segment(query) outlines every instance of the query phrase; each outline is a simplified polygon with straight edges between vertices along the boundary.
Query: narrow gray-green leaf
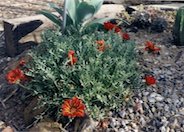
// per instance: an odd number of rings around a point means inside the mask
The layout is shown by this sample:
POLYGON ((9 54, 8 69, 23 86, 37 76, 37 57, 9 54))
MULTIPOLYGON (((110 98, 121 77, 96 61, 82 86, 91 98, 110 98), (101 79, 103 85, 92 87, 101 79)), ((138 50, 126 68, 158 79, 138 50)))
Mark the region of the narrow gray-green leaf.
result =
POLYGON ((76 9, 78 5, 78 2, 80 1, 76 0, 66 0, 66 7, 68 14, 72 20, 74 25, 76 24, 77 18, 76 13, 76 9))
POLYGON ((94 6, 95 10, 95 13, 98 12, 102 5, 104 1, 105 0, 89 0, 89 2, 88 3, 93 6, 94 6))
POLYGON ((63 9, 59 7, 55 4, 51 3, 49 3, 49 6, 59 13, 62 17, 63 14, 63 9))
POLYGON ((97 19, 96 19, 85 24, 84 27, 86 27, 90 26, 94 24, 103 24, 103 23, 112 19, 114 18, 99 18, 97 19))
POLYGON ((42 10, 42 11, 37 12, 43 15, 53 22, 54 23, 59 26, 60 26, 62 21, 59 19, 61 18, 59 18, 55 15, 46 10, 42 10))
POLYGON ((90 5, 86 2, 81 2, 77 8, 77 18, 79 22, 80 23, 81 23, 90 18, 94 15, 95 11, 95 8, 91 5, 90 5))
MULTIPOLYGON (((57 6, 56 4, 50 3, 49 6, 54 9, 54 10, 60 14, 60 16, 63 16, 63 9, 57 6)), ((67 19, 66 24, 68 25, 72 25, 73 24, 72 20, 68 14, 67 15, 67 19)))

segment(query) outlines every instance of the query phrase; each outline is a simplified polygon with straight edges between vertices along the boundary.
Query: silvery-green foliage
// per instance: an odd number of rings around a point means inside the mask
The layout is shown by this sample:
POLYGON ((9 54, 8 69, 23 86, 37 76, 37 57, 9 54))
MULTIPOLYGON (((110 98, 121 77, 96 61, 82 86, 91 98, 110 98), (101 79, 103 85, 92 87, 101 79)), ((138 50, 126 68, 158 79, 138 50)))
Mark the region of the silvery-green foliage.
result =
POLYGON ((87 112, 91 117, 98 118, 102 117, 106 112, 112 109, 116 110, 120 109, 123 103, 125 94, 128 92, 126 91, 138 87, 139 81, 139 71, 136 64, 136 55, 134 50, 135 44, 131 41, 122 41, 122 38, 118 35, 112 32, 104 33, 100 32, 90 33, 87 35, 80 36, 79 34, 74 34, 69 36, 63 35, 59 32, 51 31, 46 31, 43 36, 43 42, 37 47, 30 52, 31 60, 28 64, 29 71, 25 73, 33 79, 26 86, 38 96, 42 104, 51 109, 54 108, 58 108, 59 111, 64 100, 72 97, 77 96, 83 100, 87 108, 87 112), (76 64, 72 66, 67 65, 68 59, 69 61, 67 54, 69 50, 74 50, 78 60, 76 64), (107 47, 104 52, 99 51, 97 48, 96 40, 102 40, 103 38, 107 47))

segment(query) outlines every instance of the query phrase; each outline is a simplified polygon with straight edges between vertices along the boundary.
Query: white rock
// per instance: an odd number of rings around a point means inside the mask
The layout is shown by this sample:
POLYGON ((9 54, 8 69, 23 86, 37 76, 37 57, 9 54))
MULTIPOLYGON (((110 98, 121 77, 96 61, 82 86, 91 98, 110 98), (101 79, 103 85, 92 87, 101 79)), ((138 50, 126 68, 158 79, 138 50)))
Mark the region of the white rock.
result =
POLYGON ((150 93, 148 92, 143 92, 143 95, 146 96, 150 93))
POLYGON ((170 102, 171 104, 172 100, 171 98, 167 98, 166 100, 169 104, 170 102))
POLYGON ((143 102, 147 102, 148 101, 147 97, 144 96, 143 98, 143 102))
POLYGON ((180 108, 182 109, 179 109, 180 115, 181 113, 184 117, 184 108, 180 108))
POLYGON ((121 129, 120 127, 119 132, 125 132, 125 131, 122 127, 121 129))
POLYGON ((133 113, 133 108, 128 108, 129 113, 133 113))
POLYGON ((151 103, 155 103, 156 102, 155 98, 149 97, 148 96, 148 101, 151 103))
POLYGON ((12 59, 9 57, 7 57, 7 61, 10 61, 12 59))
POLYGON ((115 127, 116 125, 116 119, 112 118, 111 121, 110 125, 111 127, 115 127))
POLYGON ((132 122, 131 125, 133 128, 137 128, 137 125, 136 124, 132 122))
POLYGON ((165 105, 164 108, 165 111, 169 111, 169 106, 167 105, 165 105))
POLYGON ((132 113, 130 114, 129 115, 130 119, 132 119, 133 121, 134 117, 134 114, 132 113))
MULTIPOLYGON (((158 94, 154 92, 152 93, 150 93, 152 94, 148 97, 153 98, 157 101, 161 101, 165 98, 159 94, 158 94)), ((149 100, 149 99, 148 98, 148 100, 149 100)))
POLYGON ((124 128, 126 125, 125 121, 123 120, 122 119, 121 124, 124 128))
POLYGON ((156 100, 159 101, 163 101, 164 99, 164 97, 160 95, 160 96, 155 97, 156 100))
POLYGON ((166 132, 166 129, 163 125, 160 129, 161 132, 166 132))
POLYGON ((155 98, 158 94, 154 92, 150 94, 151 99, 152 98, 155 98))
POLYGON ((145 126, 146 122, 144 118, 142 116, 140 119, 141 126, 145 126))
POLYGON ((166 129, 166 132, 170 132, 170 128, 168 126, 166 129))
POLYGON ((154 107, 152 107, 151 110, 154 114, 156 110, 156 108, 154 107))

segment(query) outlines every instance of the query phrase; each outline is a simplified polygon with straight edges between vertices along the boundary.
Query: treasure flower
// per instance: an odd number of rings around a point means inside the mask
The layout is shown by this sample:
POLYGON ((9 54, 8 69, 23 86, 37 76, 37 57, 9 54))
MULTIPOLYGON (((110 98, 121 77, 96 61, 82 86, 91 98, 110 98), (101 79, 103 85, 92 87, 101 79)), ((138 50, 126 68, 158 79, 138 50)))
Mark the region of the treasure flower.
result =
POLYGON ((69 50, 68 55, 69 61, 69 65, 74 65, 77 61, 77 57, 75 57, 75 51, 73 50, 69 50))
POLYGON ((64 101, 61 107, 62 109, 62 115, 65 116, 70 117, 68 118, 83 117, 85 114, 85 106, 82 101, 83 100, 81 100, 77 97, 73 97, 72 99, 68 99, 64 101))
POLYGON ((116 31, 114 32, 117 33, 121 32, 121 28, 120 28, 114 24, 113 24, 110 22, 105 22, 104 25, 104 29, 108 30, 106 31, 112 30, 116 31))
POLYGON ((25 66, 26 62, 24 59, 21 59, 19 62, 19 66, 21 67, 25 66))
POLYGON ((161 49, 157 47, 154 45, 155 44, 150 41, 147 41, 145 45, 145 50, 149 52, 156 53, 158 53, 160 50, 161 49))
POLYGON ((116 34, 117 33, 121 32, 121 28, 120 28, 117 26, 116 25, 114 30, 116 34))
POLYGON ((100 40, 96 41, 96 42, 98 46, 97 48, 98 50, 103 52, 105 49, 105 41, 103 40, 100 40))
POLYGON ((122 33, 122 36, 123 40, 130 40, 130 37, 128 33, 122 33))
POLYGON ((18 82, 23 81, 27 80, 27 78, 25 74, 24 75, 23 71, 18 68, 14 69, 10 71, 6 74, 6 78, 9 83, 11 84, 20 83, 18 82))
POLYGON ((145 78, 146 84, 148 85, 152 85, 156 84, 156 78, 155 80, 154 76, 150 75, 146 75, 145 78))
POLYGON ((104 24, 104 28, 107 30, 113 30, 115 26, 115 25, 110 22, 105 22, 104 24))

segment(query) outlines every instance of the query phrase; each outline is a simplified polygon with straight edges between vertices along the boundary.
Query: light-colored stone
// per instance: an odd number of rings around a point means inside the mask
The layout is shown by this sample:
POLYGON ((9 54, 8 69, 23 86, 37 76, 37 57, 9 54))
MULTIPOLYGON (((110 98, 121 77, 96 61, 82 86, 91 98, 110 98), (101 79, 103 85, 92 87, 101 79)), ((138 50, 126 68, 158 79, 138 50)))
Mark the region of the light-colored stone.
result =
POLYGON ((105 5, 102 5, 102 6, 95 16, 93 17, 98 18, 102 18, 106 17, 113 18, 117 18, 117 14, 118 14, 125 10, 124 6, 123 5, 115 4, 109 4, 105 5))
POLYGON ((61 126, 61 125, 56 122, 52 121, 48 120, 50 121, 44 121, 40 122, 29 130, 29 132, 60 132, 62 127, 61 126))
MULTIPOLYGON (((184 4, 182 3, 172 3, 170 4, 161 4, 163 5, 159 4, 154 4, 146 6, 150 8, 151 7, 162 9, 171 9, 176 10, 181 7, 184 6, 184 4)), ((166 1, 167 1, 168 0, 166 0, 166 1)))
POLYGON ((14 132, 14 129, 9 126, 8 126, 1 131, 3 132, 14 132))
POLYGON ((155 98, 149 97, 148 96, 148 101, 151 103, 155 103, 156 102, 155 98))

